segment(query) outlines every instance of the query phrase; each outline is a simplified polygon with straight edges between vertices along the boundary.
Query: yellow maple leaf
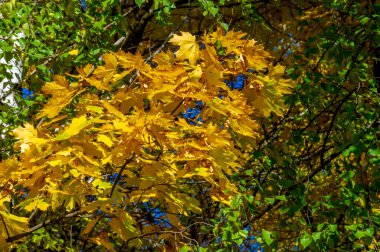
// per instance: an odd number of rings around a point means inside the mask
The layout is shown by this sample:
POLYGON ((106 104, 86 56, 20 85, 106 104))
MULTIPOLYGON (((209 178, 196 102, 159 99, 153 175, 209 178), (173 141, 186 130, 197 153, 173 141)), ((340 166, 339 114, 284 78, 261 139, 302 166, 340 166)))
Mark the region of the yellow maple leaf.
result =
POLYGON ((253 130, 258 128, 258 126, 253 121, 245 119, 240 119, 240 121, 239 121, 235 119, 231 119, 230 121, 230 125, 233 130, 238 133, 242 135, 250 137, 255 138, 258 136, 258 133, 253 130))
POLYGON ((187 178, 195 176, 207 177, 210 176, 209 170, 208 168, 200 167, 202 168, 197 168, 192 172, 186 173, 183 177, 183 178, 187 178))
POLYGON ((37 137, 37 131, 31 124, 27 123, 26 123, 24 127, 19 127, 13 130, 13 133, 15 137, 19 140, 18 144, 21 148, 21 152, 25 152, 29 148, 31 144, 37 144, 35 145, 42 144, 48 142, 46 139, 37 137))
POLYGON ((117 59, 113 54, 108 53, 103 56, 103 61, 106 63, 102 66, 99 66, 95 69, 93 74, 102 79, 104 80, 102 81, 107 83, 111 78, 112 78, 115 73, 117 69, 118 64, 117 59))
POLYGON ((227 87, 224 82, 221 81, 221 80, 223 76, 222 72, 213 65, 209 65, 204 71, 204 76, 207 81, 207 85, 208 89, 215 90, 215 89, 218 90, 217 88, 222 88, 227 89, 227 87))
POLYGON ((113 141, 107 136, 103 134, 99 134, 97 139, 98 141, 103 143, 109 147, 112 147, 113 143, 113 141))
POLYGON ((4 203, 6 202, 10 202, 10 198, 8 197, 4 197, 0 193, 0 209, 1 221, 2 223, 0 227, 0 233, 6 233, 2 230, 4 230, 4 222, 6 225, 7 233, 9 233, 9 235, 15 235, 19 233, 25 232, 28 228, 28 218, 15 215, 9 212, 8 209, 4 203))
POLYGON ((27 123, 26 122, 24 127, 20 127, 13 130, 13 133, 16 138, 23 141, 24 142, 33 142, 37 136, 37 131, 31 124, 27 123))
POLYGON ((3 251, 9 251, 9 246, 7 242, 3 236, 1 234, 0 236, 0 250, 3 251))
POLYGON ((35 200, 28 204, 24 209, 27 211, 32 211, 36 208, 41 210, 42 211, 46 211, 50 205, 42 200, 43 199, 37 199, 39 200, 35 200))
POLYGON ((187 32, 182 32, 182 35, 174 35, 172 39, 168 42, 174 43, 172 44, 180 46, 179 50, 176 53, 176 58, 179 60, 183 60, 188 59, 190 63, 190 64, 194 65, 199 56, 199 46, 194 36, 187 32))
POLYGON ((246 44, 244 48, 244 58, 249 68, 253 68, 257 70, 261 70, 265 68, 269 67, 269 59, 273 58, 272 57, 269 53, 265 51, 263 46, 259 44, 257 44, 255 40, 249 40, 246 44))
POLYGON ((88 125, 88 122, 85 115, 82 116, 78 118, 74 118, 69 126, 65 129, 63 133, 56 137, 56 141, 57 139, 58 141, 67 139, 75 135, 76 135, 84 128, 88 125))
POLYGON ((81 235, 86 235, 90 233, 98 222, 100 220, 97 218, 94 219, 88 222, 87 226, 85 228, 82 232, 81 235))
POLYGON ((55 81, 51 82, 47 82, 42 88, 41 91, 45 94, 50 94, 54 96, 58 95, 63 92, 66 92, 69 88, 69 83, 67 79, 64 76, 56 75, 53 80, 55 81))
POLYGON ((74 56, 78 55, 78 51, 79 53, 78 49, 73 49, 75 50, 71 50, 69 53, 69 55, 74 56))
POLYGON ((103 100, 103 104, 104 106, 108 111, 109 112, 117 117, 121 119, 124 119, 124 117, 123 113, 122 113, 115 107, 111 104, 105 100, 104 102, 103 100))
POLYGON ((112 252, 116 251, 113 247, 111 243, 110 243, 106 240, 104 238, 98 237, 92 237, 88 239, 90 240, 94 243, 100 245, 104 247, 109 251, 112 252))
POLYGON ((113 231, 120 236, 123 240, 127 240, 132 237, 138 235, 134 233, 135 229, 132 224, 133 224, 133 219, 128 213, 121 211, 120 211, 117 217, 118 218, 113 218, 110 222, 110 227, 111 225, 113 231))
POLYGON ((293 87, 295 82, 289 79, 285 79, 281 78, 284 73, 285 67, 278 65, 274 67, 269 65, 269 75, 258 75, 253 78, 248 78, 248 83, 247 87, 244 91, 252 102, 252 106, 265 116, 269 115, 271 111, 277 114, 277 115, 281 115, 284 107, 283 99, 283 95, 291 93, 293 87), (251 89, 250 91, 247 89, 251 89))
POLYGON ((237 54, 241 54, 241 50, 238 49, 241 48, 247 43, 247 39, 241 39, 248 34, 239 31, 237 32, 231 30, 226 33, 225 32, 222 28, 218 27, 216 32, 210 34, 210 37, 214 38, 214 42, 219 41, 225 49, 227 55, 233 52, 237 54))
POLYGON ((57 116, 63 108, 70 104, 73 98, 77 95, 84 91, 85 90, 76 91, 78 90, 74 90, 67 92, 63 92, 58 96, 53 96, 45 105, 41 111, 42 112, 37 115, 37 119, 39 119, 45 116, 49 118, 53 118, 57 116))
POLYGON ((216 51, 214 47, 207 44, 207 40, 205 40, 205 49, 204 51, 203 49, 201 54, 204 61, 207 66, 214 65, 217 69, 222 70, 223 70, 223 67, 219 61, 217 60, 218 56, 216 51))

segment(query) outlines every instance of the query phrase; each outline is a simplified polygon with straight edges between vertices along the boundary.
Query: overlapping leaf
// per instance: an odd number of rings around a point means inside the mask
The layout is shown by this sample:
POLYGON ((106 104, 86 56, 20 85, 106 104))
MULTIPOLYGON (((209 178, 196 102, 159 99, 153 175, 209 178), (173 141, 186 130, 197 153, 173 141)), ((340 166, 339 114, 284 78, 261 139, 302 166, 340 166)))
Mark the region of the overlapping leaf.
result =
MULTIPOLYGON (((282 113, 281 99, 283 94, 288 93, 292 83, 282 78, 284 68, 271 66, 269 54, 253 41, 245 39, 243 33, 233 32, 224 33, 219 30, 211 35, 205 35, 200 43, 206 46, 201 50, 195 36, 185 32, 175 36, 169 41, 180 48, 174 54, 170 52, 158 54, 153 60, 156 64, 153 68, 139 55, 121 52, 104 54, 104 65, 94 67, 89 65, 79 69, 77 75, 71 73, 72 83, 66 77, 58 76, 42 89, 43 94, 52 96, 38 116, 49 118, 37 130, 30 124, 13 131, 23 151, 19 163, 9 160, 0 163, 5 172, 0 177, 1 183, 14 183, 28 191, 28 195, 18 206, 24 210, 55 211, 61 207, 70 212, 78 209, 83 213, 91 214, 98 210, 101 215, 90 217, 82 234, 90 236, 91 241, 112 251, 112 246, 106 235, 101 238, 99 232, 91 232, 99 222, 111 228, 118 238, 125 241, 140 236, 135 215, 127 212, 140 204, 154 201, 170 213, 187 216, 191 212, 198 213, 202 211, 197 199, 189 196, 192 190, 190 181, 204 181, 210 188, 210 195, 213 200, 229 204, 229 197, 235 194, 238 190, 229 179, 238 170, 244 160, 239 160, 242 154, 240 138, 253 147, 259 135, 254 117, 271 112, 282 113), (231 88, 225 83, 239 75, 248 76, 241 90, 231 88), (132 84, 127 82, 128 78, 123 78, 133 72, 137 76, 132 84), (113 83, 123 82, 124 87, 113 92, 113 83), (252 68, 258 70, 269 68, 268 73, 253 73, 252 68), (63 113, 69 104, 72 117, 63 113), (109 216, 110 222, 103 221, 102 215, 109 216), (187 111, 198 111, 190 116, 186 116, 187 111), (225 48, 222 54, 218 42, 225 48)), ((169 220, 180 221, 172 216, 169 220)), ((15 222, 15 231, 20 226, 15 222)))

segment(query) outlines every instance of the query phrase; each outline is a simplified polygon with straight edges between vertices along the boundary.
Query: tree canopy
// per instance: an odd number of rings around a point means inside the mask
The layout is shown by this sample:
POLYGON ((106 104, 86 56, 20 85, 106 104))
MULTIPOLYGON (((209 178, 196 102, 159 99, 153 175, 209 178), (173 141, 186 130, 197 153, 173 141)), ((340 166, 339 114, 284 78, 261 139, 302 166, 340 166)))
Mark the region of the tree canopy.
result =
MULTIPOLYGON (((380 4, 375 1, 182 1, 156 0, 123 1, 105 0, 25 1, 7 1, 1 5, 1 55, 5 61, 23 61, 23 82, 9 84, 16 97, 17 107, 1 104, 0 125, 2 133, 0 168, 0 245, 2 250, 127 251, 135 250, 162 251, 331 251, 378 251, 380 212, 379 172, 376 167, 380 161, 379 130, 379 90, 380 4)), ((2 64, 0 73, 3 78, 11 78, 10 65, 2 64)))

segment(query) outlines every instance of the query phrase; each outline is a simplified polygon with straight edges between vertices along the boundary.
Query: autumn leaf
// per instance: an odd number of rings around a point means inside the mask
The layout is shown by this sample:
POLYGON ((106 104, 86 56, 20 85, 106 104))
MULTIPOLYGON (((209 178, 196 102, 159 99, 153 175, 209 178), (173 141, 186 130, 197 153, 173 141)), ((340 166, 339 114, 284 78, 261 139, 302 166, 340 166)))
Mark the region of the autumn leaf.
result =
MULTIPOLYGON (((13 235, 24 232, 28 229, 28 218, 20 216, 15 215, 9 212, 7 208, 4 203, 8 203, 10 201, 9 197, 1 195, 0 196, 0 217, 1 215, 0 224, 0 231, 3 231, 4 224, 7 225, 7 233, 9 233, 9 235, 13 235)), ((4 236, 4 234, 6 232, 2 232, 4 236)), ((1 244, 2 247, 5 244, 1 244)))
POLYGON ((198 44, 195 39, 195 36, 194 36, 187 32, 182 32, 182 35, 173 35, 173 37, 169 42, 174 43, 172 44, 177 45, 181 48, 176 52, 176 57, 177 59, 182 61, 186 59, 188 59, 190 63, 190 64, 194 65, 199 57, 199 48, 198 44))
POLYGON ((108 136, 101 134, 99 135, 98 136, 98 141, 103 143, 109 147, 111 147, 113 144, 113 142, 108 136))
POLYGON ((75 135, 76 135, 84 128, 89 124, 85 115, 82 116, 78 118, 74 118, 69 126, 65 129, 63 133, 58 136, 57 136, 55 140, 59 141, 67 139, 75 135))
POLYGON ((242 38, 247 36, 247 34, 243 32, 238 31, 238 32, 231 30, 227 31, 229 32, 225 32, 222 28, 218 27, 216 31, 210 35, 212 39, 215 44, 218 40, 225 49, 226 47, 226 52, 225 52, 227 55, 233 52, 237 54, 238 55, 242 53, 242 50, 240 50, 247 42, 247 40, 242 38))
POLYGON ((47 139, 37 137, 37 131, 31 124, 27 123, 26 123, 24 127, 20 127, 13 130, 13 133, 15 137, 19 140, 16 146, 20 146, 21 150, 21 152, 25 152, 26 150, 30 148, 30 145, 35 144, 37 145, 47 143, 47 139))
POLYGON ((0 250, 3 251, 9 251, 9 246, 7 242, 3 236, 1 234, 0 236, 0 250))
POLYGON ((27 211, 32 211, 36 209, 36 208, 41 210, 42 211, 46 211, 50 205, 51 204, 47 204, 49 203, 43 201, 42 199, 37 199, 39 200, 35 200, 28 204, 24 209, 27 211))
POLYGON ((108 243, 110 242, 104 239, 105 238, 97 237, 92 237, 94 238, 89 238, 90 240, 96 244, 100 245, 107 249, 107 250, 111 252, 115 252, 117 251, 113 248, 112 244, 108 243))
MULTIPOLYGON (((238 133, 242 135, 254 138, 258 137, 258 133, 253 130, 256 129, 257 131, 258 127, 257 124, 251 121, 252 122, 244 122, 243 124, 241 120, 239 121, 235 119, 231 119, 230 121, 230 125, 233 130, 238 133), (251 124, 250 127, 247 125, 251 124)), ((244 118, 244 120, 249 120, 244 118)))
POLYGON ((66 92, 69 90, 69 83, 67 79, 63 76, 62 76, 56 75, 58 76, 54 76, 54 81, 52 82, 48 82, 42 87, 41 91, 45 94, 50 94, 54 96, 59 96, 61 93, 66 92))
POLYGON ((74 56, 78 55, 78 49, 74 49, 70 51, 69 50, 69 55, 74 56))
MULTIPOLYGON (((98 66, 87 65, 77 69, 78 74, 67 74, 71 77, 56 76, 41 89, 44 94, 52 97, 39 112, 37 119, 46 116, 51 119, 39 125, 38 130, 29 123, 13 131, 18 141, 15 146, 22 149, 19 159, 9 159, 0 163, 3 172, 0 182, 10 189, 8 195, 17 195, 13 190, 27 190, 27 199, 20 198, 19 208, 29 212, 35 209, 52 215, 72 212, 79 207, 81 211, 89 214, 87 222, 78 222, 83 235, 90 241, 111 251, 115 244, 121 244, 141 234, 141 223, 150 222, 153 226, 157 220, 143 220, 130 209, 142 210, 141 205, 157 204, 165 214, 191 216, 202 213, 201 201, 196 194, 194 184, 207 183, 208 190, 204 192, 207 200, 230 204, 230 199, 240 191, 230 179, 240 172, 242 166, 247 159, 245 146, 254 146, 260 137, 258 124, 252 118, 256 116, 266 115, 271 111, 280 112, 285 105, 281 102, 283 95, 290 92, 293 82, 283 78, 284 67, 272 66, 263 48, 243 38, 244 34, 232 31, 225 34, 218 29, 217 33, 206 34, 199 41, 187 31, 169 40, 180 49, 174 55, 170 52, 160 54, 153 58, 154 64, 147 64, 141 55, 121 52, 104 54, 103 63, 98 66), (122 87, 110 86, 132 72, 135 78, 132 83, 123 83, 122 87), (253 65, 256 69, 267 68, 268 74, 249 72, 247 68, 253 65), (230 55, 220 54, 219 41, 230 55), (229 83, 237 82, 237 75, 242 82, 237 89, 229 83), (112 232, 112 243, 108 233, 101 234, 100 228, 112 232), (198 43, 204 43, 205 47, 200 54, 198 43), (109 92, 97 92, 90 85, 109 92), (70 110, 63 109, 70 104, 70 110), (189 64, 179 61, 189 60, 189 64)), ((181 226, 183 218, 167 217, 181 226)), ((3 213, 9 219, 18 217, 3 213)), ((143 239, 133 239, 140 244, 143 239)), ((13 227, 18 228, 17 220, 13 227)))
POLYGON ((37 120, 45 116, 49 118, 53 118, 57 116, 63 108, 64 108, 71 103, 72 99, 77 95, 78 95, 85 90, 74 90, 76 89, 70 91, 60 93, 60 95, 56 95, 51 98, 45 105, 41 111, 37 116, 37 120))

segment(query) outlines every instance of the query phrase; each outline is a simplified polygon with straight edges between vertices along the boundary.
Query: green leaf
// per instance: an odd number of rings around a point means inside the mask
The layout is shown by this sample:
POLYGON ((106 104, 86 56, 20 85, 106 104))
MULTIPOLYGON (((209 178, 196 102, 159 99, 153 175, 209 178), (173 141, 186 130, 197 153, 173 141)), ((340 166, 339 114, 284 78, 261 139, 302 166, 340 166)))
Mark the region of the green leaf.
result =
POLYGON ((266 198, 265 197, 265 201, 272 205, 274 204, 275 200, 274 198, 268 198, 270 197, 266 198))
POLYGON ((283 201, 287 201, 287 200, 285 195, 279 195, 274 197, 277 199, 283 201))
POLYGON ((372 237, 374 233, 374 229, 372 228, 367 228, 365 231, 367 236, 370 237, 372 237))
POLYGON ((328 227, 330 231, 334 233, 335 232, 337 231, 337 226, 338 228, 337 224, 330 224, 328 227))
POLYGON ((248 234, 248 231, 246 230, 241 230, 238 232, 239 234, 242 238, 246 238, 248 234))
POLYGON ((322 232, 314 232, 312 235, 312 236, 315 242, 316 241, 317 242, 320 238, 322 232))
POLYGON ((365 235, 366 237, 366 233, 364 231, 358 230, 355 234, 355 236, 359 239, 363 238, 365 235))
POLYGON ((309 233, 304 233, 304 234, 301 238, 300 240, 301 244, 305 250, 311 243, 312 241, 312 238, 309 233))
POLYGON ((219 249, 215 252, 228 252, 228 249, 226 248, 221 248, 223 249, 219 249))
POLYGON ((358 227, 358 224, 354 224, 350 225, 346 225, 345 228, 345 229, 353 231, 356 231, 358 227))
POLYGON ((288 212, 289 211, 289 207, 287 206, 281 206, 279 210, 280 214, 284 214, 288 212))
POLYGON ((185 245, 186 246, 184 246, 178 251, 181 252, 187 252, 191 251, 191 248, 185 245))
POLYGON ((226 31, 230 30, 229 29, 229 25, 228 24, 224 22, 220 22, 219 25, 226 31))
POLYGON ((380 155, 380 148, 372 148, 370 149, 369 149, 368 153, 373 156, 375 156, 380 155))
POLYGON ((359 19, 361 24, 364 25, 370 20, 370 18, 366 16, 362 17, 359 19))
POLYGON ((142 5, 145 1, 146 0, 135 0, 135 2, 138 6, 140 9, 142 5))
POLYGON ((262 229, 262 235, 263 239, 267 245, 271 245, 273 243, 273 239, 271 237, 271 232, 264 229, 262 229))
POLYGON ((325 224, 323 223, 321 223, 317 225, 317 230, 320 231, 324 228, 325 224))

